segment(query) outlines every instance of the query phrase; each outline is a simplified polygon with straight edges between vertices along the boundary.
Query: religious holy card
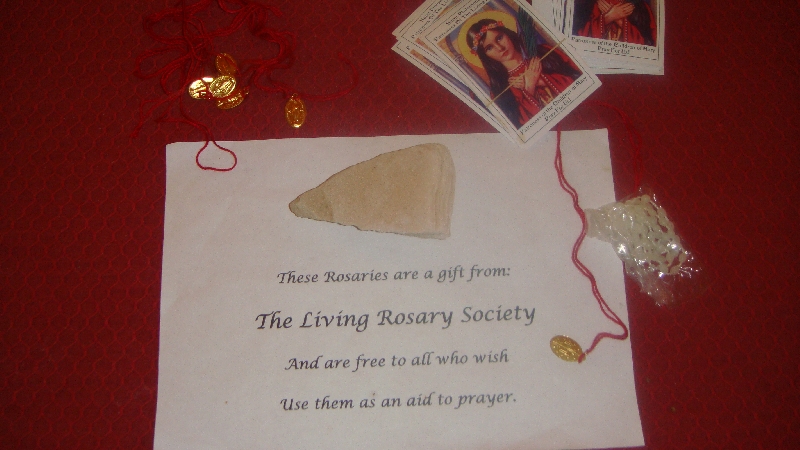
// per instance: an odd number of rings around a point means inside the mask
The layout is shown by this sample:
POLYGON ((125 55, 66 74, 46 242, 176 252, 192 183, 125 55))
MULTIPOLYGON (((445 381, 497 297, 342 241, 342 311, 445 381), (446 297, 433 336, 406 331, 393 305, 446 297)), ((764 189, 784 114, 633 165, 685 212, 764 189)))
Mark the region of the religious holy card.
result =
POLYGON ((564 32, 596 73, 632 73, 664 75, 664 50, 665 28, 664 0, 566 0, 564 32))

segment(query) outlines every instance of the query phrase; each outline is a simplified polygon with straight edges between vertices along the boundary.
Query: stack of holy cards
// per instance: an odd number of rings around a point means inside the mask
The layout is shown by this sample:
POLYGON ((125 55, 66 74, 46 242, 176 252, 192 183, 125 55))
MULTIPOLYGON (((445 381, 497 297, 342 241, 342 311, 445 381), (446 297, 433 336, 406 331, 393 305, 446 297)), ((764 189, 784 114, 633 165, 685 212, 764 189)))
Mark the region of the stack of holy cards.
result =
POLYGON ((444 86, 511 140, 521 145, 532 141, 550 129, 601 85, 594 73, 630 73, 663 74, 663 0, 534 0, 530 3, 522 0, 427 0, 393 32, 398 39, 393 49, 444 86))
POLYGON ((393 49, 446 87, 508 138, 520 145, 533 141, 549 130, 600 86, 600 82, 572 44, 559 30, 556 9, 544 10, 542 2, 536 2, 536 8, 520 0, 428 0, 393 33, 399 38, 393 49))

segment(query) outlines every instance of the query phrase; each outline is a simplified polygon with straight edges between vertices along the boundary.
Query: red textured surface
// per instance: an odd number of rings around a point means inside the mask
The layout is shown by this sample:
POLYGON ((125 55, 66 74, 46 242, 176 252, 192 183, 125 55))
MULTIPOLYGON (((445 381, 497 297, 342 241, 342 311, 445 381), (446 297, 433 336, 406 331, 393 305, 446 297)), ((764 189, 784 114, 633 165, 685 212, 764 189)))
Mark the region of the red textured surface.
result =
MULTIPOLYGON (((164 147, 169 142, 201 138, 192 128, 148 122, 137 139, 130 140, 140 100, 157 95, 157 85, 133 77, 135 56, 153 44, 142 34, 141 17, 165 7, 168 2, 50 1, 4 2, 2 18, 2 72, 0 198, 4 209, 0 223, 0 448, 151 448, 157 386, 160 272, 165 172, 164 147)), ((659 194, 684 236, 705 260, 708 290, 697 299, 668 310, 657 308, 627 283, 637 389, 647 448, 800 448, 800 302, 798 298, 798 184, 800 15, 796 1, 718 3, 677 0, 667 3, 666 76, 608 76, 593 98, 616 104, 632 117, 644 137, 645 182, 659 194)), ((281 114, 282 98, 256 93, 237 109, 222 113, 199 103, 190 107, 196 117, 212 125, 218 139, 235 140, 299 137, 485 132, 494 131, 450 94, 391 51, 392 31, 422 0, 335 0, 326 2, 279 1, 286 20, 275 24, 299 34, 298 63, 280 76, 306 91, 331 92, 345 85, 349 76, 334 55, 340 51, 357 64, 362 80, 354 92, 340 100, 309 104, 309 120, 298 132, 287 128, 281 114)), ((569 117, 570 128, 610 124, 618 193, 627 195, 632 181, 621 131, 610 113, 583 106, 569 117)), ((233 54, 261 51, 246 34, 223 49, 233 54)))

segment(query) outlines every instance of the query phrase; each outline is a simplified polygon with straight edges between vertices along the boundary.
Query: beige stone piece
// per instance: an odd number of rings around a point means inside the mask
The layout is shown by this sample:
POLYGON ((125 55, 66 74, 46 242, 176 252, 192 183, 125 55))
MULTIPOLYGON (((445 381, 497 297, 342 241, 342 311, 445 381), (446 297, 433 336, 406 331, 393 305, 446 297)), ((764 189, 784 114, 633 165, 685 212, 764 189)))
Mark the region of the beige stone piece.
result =
POLYGON ((453 206, 455 185, 455 170, 449 150, 442 144, 428 143, 386 153, 349 167, 335 174, 318 186, 302 194, 289 204, 290 210, 299 217, 353 226, 362 230, 394 233, 425 238, 446 239, 450 234, 450 220, 453 206))

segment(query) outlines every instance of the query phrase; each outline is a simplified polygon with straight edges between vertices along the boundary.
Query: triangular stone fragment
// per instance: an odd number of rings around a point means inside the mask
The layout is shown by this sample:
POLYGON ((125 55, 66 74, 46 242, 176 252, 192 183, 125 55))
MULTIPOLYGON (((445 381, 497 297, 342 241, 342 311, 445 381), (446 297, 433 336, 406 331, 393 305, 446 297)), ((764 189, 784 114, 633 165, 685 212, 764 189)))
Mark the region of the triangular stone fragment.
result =
POLYGON ((426 238, 446 239, 450 234, 450 220, 453 206, 455 183, 455 170, 449 150, 444 145, 431 143, 389 152, 347 168, 335 174, 317 187, 302 194, 289 204, 289 208, 296 216, 346 225, 351 225, 361 230, 395 233, 426 238))

